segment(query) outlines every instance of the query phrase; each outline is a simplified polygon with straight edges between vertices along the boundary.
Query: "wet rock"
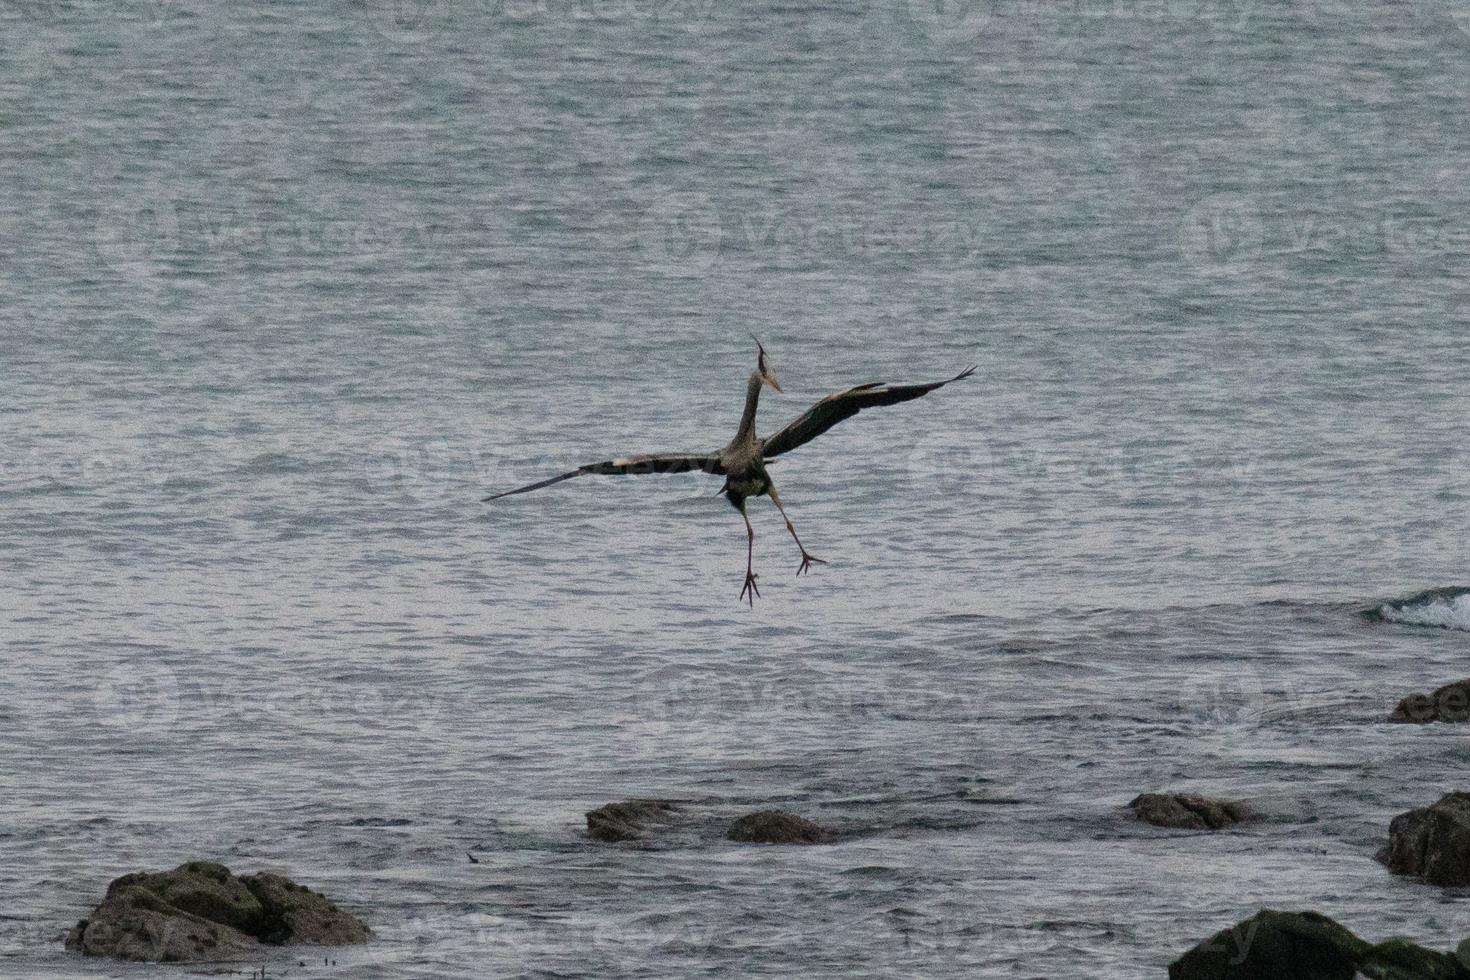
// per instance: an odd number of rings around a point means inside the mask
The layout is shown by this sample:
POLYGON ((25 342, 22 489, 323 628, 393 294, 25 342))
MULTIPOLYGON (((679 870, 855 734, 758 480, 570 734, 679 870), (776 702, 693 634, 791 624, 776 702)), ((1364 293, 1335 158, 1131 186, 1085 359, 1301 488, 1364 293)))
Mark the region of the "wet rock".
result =
POLYGON ((1409 811, 1394 817, 1389 826, 1389 844, 1378 853, 1377 858, 1396 874, 1423 877, 1428 883, 1447 887, 1470 885, 1470 793, 1452 791, 1430 806, 1409 811))
POLYGON ((1400 701, 1389 717, 1389 721, 1410 723, 1451 722, 1470 722, 1470 678, 1445 685, 1428 694, 1411 694, 1400 701))
POLYGON ((135 872, 116 879, 108 886, 106 898, 133 888, 139 888, 156 897, 164 904, 207 920, 225 925, 246 933, 253 933, 260 927, 264 914, 259 900, 242 881, 231 874, 227 867, 216 862, 188 862, 168 872, 135 872))
POLYGON ((1262 910, 1252 917, 1222 931, 1193 948, 1169 966, 1170 980, 1352 980, 1360 976, 1376 980, 1470 980, 1470 970, 1457 955, 1436 952, 1401 939, 1391 939, 1374 946, 1320 913, 1262 910))
POLYGON ((837 839, 832 831, 800 816, 777 810, 768 810, 749 814, 741 817, 732 824, 727 835, 730 840, 751 843, 784 844, 809 844, 832 843, 837 839))
POLYGON ((314 943, 330 945, 365 942, 372 934, 360 920, 340 910, 326 898, 279 875, 264 873, 236 878, 225 866, 209 862, 190 862, 168 872, 140 872, 122 876, 110 883, 102 904, 72 929, 66 940, 67 948, 86 954, 155 962, 236 960, 258 954, 260 944, 314 943))
POLYGON ((240 879, 259 902, 263 911, 263 920, 258 936, 262 942, 279 945, 290 944, 342 945, 366 943, 371 937, 371 932, 361 920, 340 910, 326 897, 284 876, 267 872, 260 872, 240 879))
POLYGON ((1243 803, 1232 801, 1216 800, 1193 794, 1161 794, 1151 793, 1138 796, 1129 805, 1139 819, 1157 826, 1171 828, 1201 830, 1215 830, 1238 823, 1248 818, 1249 812, 1243 803))
POLYGON ((1355 980, 1358 964, 1370 946, 1338 923, 1316 912, 1283 912, 1264 909, 1252 917, 1218 933, 1191 949, 1168 967, 1170 980, 1355 980))
POLYGON ((607 842, 644 840, 651 830, 671 822, 679 811, 673 803, 665 800, 635 799, 605 805, 585 814, 589 836, 596 840, 607 842))
POLYGON ((1361 974, 1374 980, 1470 980, 1470 970, 1458 955, 1435 952, 1403 939, 1390 939, 1371 948, 1359 962, 1358 969, 1361 974))
POLYGON ((180 910, 140 887, 129 887, 111 893, 88 919, 81 920, 71 931, 65 942, 67 948, 87 955, 106 956, 127 960, 163 962, 235 960, 249 956, 259 945, 254 939, 235 929, 180 910))

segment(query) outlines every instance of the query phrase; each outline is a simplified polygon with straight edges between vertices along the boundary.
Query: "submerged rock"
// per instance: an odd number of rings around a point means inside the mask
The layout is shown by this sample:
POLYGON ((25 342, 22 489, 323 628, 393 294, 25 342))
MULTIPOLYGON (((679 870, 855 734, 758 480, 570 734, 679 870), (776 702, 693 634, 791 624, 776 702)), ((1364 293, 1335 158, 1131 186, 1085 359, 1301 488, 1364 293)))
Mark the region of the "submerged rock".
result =
POLYGON ((665 800, 633 799, 609 804, 585 813, 589 836, 596 840, 607 842, 619 842, 645 839, 649 831, 659 826, 669 824, 680 810, 671 802, 665 800))
POLYGON ((1402 939, 1391 939, 1373 946, 1333 920, 1316 912, 1286 912, 1263 910, 1252 917, 1222 931, 1194 947, 1169 966, 1170 980, 1352 980, 1360 976, 1376 980, 1470 980, 1470 970, 1457 956, 1433 951, 1402 939))
POLYGON ((1377 858, 1396 874, 1423 877, 1428 883, 1447 887, 1470 885, 1470 793, 1452 791, 1430 806, 1409 811, 1394 817, 1389 826, 1389 844, 1378 853, 1377 858))
POLYGON ((1389 717, 1389 721, 1415 723, 1446 722, 1470 722, 1470 678, 1445 685, 1428 694, 1411 694, 1400 701, 1389 717))
POLYGON ((798 815, 776 810, 766 810, 742 816, 733 823, 727 835, 730 840, 751 843, 786 844, 809 844, 832 843, 837 839, 832 831, 798 815))
POLYGON ((367 926, 319 894, 284 877, 266 872, 236 878, 225 866, 211 862, 190 862, 168 872, 137 872, 117 878, 109 886, 102 904, 72 929, 66 940, 67 948, 86 954, 155 962, 235 960, 258 954, 259 945, 310 944, 336 945, 366 942, 372 935, 367 926))
POLYGON ((798 815, 776 810, 768 810, 747 814, 729 824, 718 806, 689 810, 668 800, 648 799, 632 799, 608 804, 586 813, 588 836, 595 840, 606 842, 645 842, 656 836, 661 844, 672 841, 693 845, 711 842, 720 838, 746 843, 801 844, 829 843, 836 840, 835 832, 798 815))
POLYGON ((1139 819, 1157 826, 1180 829, 1215 830, 1247 820, 1250 811, 1240 802, 1211 799, 1193 794, 1163 794, 1151 793, 1138 796, 1129 805, 1139 819))

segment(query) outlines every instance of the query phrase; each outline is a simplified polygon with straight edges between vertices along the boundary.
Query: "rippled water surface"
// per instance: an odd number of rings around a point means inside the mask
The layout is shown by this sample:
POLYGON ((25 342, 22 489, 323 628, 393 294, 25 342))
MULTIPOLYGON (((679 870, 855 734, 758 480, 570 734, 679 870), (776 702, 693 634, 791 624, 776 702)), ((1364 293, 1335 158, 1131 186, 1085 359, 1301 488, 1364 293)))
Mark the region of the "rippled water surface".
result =
POLYGON ((316 954, 272 956, 271 974, 369 978, 510 976, 1151 977, 1197 940, 1263 907, 1320 909, 1372 939, 1402 933, 1445 948, 1470 934, 1465 896, 1394 878, 1372 860, 1392 815, 1464 786, 1470 744, 1457 728, 1386 725, 1398 698, 1466 675, 1467 274, 1470 251, 1470 35, 1449 5, 949 5, 215 4, 130 0, 110 6, 26 1, 3 10, 0 178, 0 650, 0 974, 31 978, 157 975, 66 954, 58 941, 117 874, 202 857, 287 872, 360 912, 380 938, 305 970, 316 954), (827 391, 868 380, 935 380, 977 362, 976 376, 921 401, 862 415, 771 467, 816 568, 809 578, 769 501, 750 502, 763 599, 739 604, 745 529, 704 475, 580 480, 487 506, 479 498, 588 461, 636 451, 714 449, 734 432, 755 333, 771 352, 786 393, 764 395, 760 430, 770 432, 827 391), (630 795, 678 798, 713 822, 774 805, 829 823, 841 844, 786 850, 683 837, 639 849, 588 842, 582 812, 630 795), (1246 799, 1267 819, 1215 836, 1161 832, 1129 820, 1134 794, 1167 788, 1246 799))

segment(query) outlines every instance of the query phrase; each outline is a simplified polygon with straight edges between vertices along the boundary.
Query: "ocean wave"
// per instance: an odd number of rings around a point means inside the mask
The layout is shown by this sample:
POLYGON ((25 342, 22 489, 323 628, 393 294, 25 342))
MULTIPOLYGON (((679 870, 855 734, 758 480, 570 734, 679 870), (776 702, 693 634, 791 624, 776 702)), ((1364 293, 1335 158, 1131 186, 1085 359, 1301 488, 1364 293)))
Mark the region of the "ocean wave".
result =
POLYGON ((1449 587, 1423 591, 1405 599, 1388 601, 1364 611, 1364 615, 1374 620, 1411 625, 1470 631, 1470 587, 1449 587))

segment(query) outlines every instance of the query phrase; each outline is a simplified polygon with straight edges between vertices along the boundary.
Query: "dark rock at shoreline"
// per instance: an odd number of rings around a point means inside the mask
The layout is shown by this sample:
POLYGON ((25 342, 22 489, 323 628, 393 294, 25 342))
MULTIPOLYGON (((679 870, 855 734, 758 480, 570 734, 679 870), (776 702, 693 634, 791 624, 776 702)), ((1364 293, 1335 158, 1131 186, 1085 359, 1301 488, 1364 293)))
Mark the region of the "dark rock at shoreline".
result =
POLYGON ((1163 794, 1152 793, 1139 795, 1129 805, 1139 819, 1156 826, 1179 829, 1214 830, 1238 823, 1248 818, 1249 812, 1245 805, 1234 801, 1216 800, 1193 794, 1163 794))
POLYGON ((117 878, 109 886, 102 904, 72 929, 66 940, 67 948, 89 955, 158 962, 237 960, 258 954, 260 945, 307 944, 337 945, 366 942, 372 935, 367 926, 320 895, 284 877, 266 872, 236 878, 225 866, 211 862, 190 862, 168 872, 137 872, 117 878))
POLYGON ((1169 980, 1307 980, 1353 980, 1357 972, 1357 964, 1369 945, 1332 920, 1315 912, 1282 912, 1264 909, 1252 917, 1218 933, 1190 950, 1169 966, 1169 980))
POLYGON ((1396 874, 1423 877, 1428 883, 1441 886, 1470 886, 1470 793, 1452 791, 1430 806, 1412 810, 1394 817, 1389 826, 1390 843, 1378 853, 1377 858, 1396 874))
POLYGON ((727 835, 730 840, 749 843, 786 844, 812 844, 833 843, 837 836, 830 830, 800 816, 777 810, 766 810, 742 816, 733 823, 727 835))
POLYGON ((371 937, 371 932, 361 920, 340 910, 326 897, 284 876, 268 872, 259 872, 241 879, 261 904, 264 916, 258 937, 263 942, 275 945, 293 944, 344 945, 366 943, 371 937))
POLYGON ((1436 952, 1401 939, 1391 939, 1374 946, 1326 916, 1313 912, 1283 912, 1263 909, 1254 916, 1220 932, 1191 949, 1169 966, 1169 980, 1353 980, 1360 975, 1375 980, 1470 980, 1470 971, 1456 955, 1436 952))
POLYGON ((1389 717, 1389 721, 1410 723, 1451 722, 1470 722, 1470 678, 1445 685, 1428 694, 1411 694, 1400 701, 1389 717))
POLYGON ((679 810, 673 803, 664 800, 634 799, 605 805, 585 814, 589 836, 596 840, 607 842, 635 841, 645 839, 649 831, 659 826, 672 822, 679 810))

